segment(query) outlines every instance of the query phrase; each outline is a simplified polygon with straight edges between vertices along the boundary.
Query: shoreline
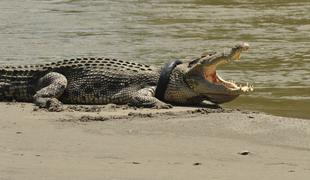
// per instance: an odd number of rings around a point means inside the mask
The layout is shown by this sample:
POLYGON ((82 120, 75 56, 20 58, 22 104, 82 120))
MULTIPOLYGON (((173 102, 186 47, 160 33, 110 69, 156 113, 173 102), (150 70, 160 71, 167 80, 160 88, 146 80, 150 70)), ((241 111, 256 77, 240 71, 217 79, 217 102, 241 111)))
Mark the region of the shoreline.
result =
POLYGON ((223 107, 230 108, 235 108, 246 109, 250 111, 252 110, 266 113, 271 115, 283 117, 297 118, 302 119, 306 119, 310 120, 310 113, 307 108, 310 104, 310 102, 307 102, 295 100, 286 101, 286 102, 279 100, 271 99, 267 99, 262 97, 258 98, 253 98, 249 96, 245 97, 240 97, 234 101, 231 102, 226 104, 223 104, 223 107))
POLYGON ((31 103, 0 103, 0 159, 0 177, 6 180, 11 179, 124 179, 279 179, 308 179, 310 175, 310 120, 275 116, 258 112, 224 109, 212 109, 185 107, 176 107, 164 110, 144 109, 135 109, 124 106, 109 105, 103 106, 74 106, 63 112, 47 112, 43 110, 33 111, 34 107, 31 103))

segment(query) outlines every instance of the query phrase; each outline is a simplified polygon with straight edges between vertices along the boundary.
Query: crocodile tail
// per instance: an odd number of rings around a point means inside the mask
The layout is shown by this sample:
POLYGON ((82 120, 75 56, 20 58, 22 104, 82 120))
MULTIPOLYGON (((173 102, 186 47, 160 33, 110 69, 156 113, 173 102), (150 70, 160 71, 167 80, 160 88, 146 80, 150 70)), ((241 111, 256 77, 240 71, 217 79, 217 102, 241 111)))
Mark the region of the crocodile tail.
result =
POLYGON ((7 88, 8 84, 9 86, 8 81, 6 76, 7 72, 5 68, 1 68, 0 66, 0 93, 4 93, 3 92, 6 86, 7 88))
POLYGON ((5 75, 6 75, 6 71, 4 69, 0 69, 0 100, 6 99, 5 98, 5 92, 8 86, 10 85, 7 81, 7 79, 5 75))
POLYGON ((3 99, 4 91, 5 81, 3 80, 5 80, 3 76, 4 73, 3 70, 0 69, 0 100, 3 99))
POLYGON ((18 92, 22 92, 24 91, 22 88, 26 87, 27 84, 24 83, 25 76, 23 76, 24 72, 23 70, 18 69, 18 67, 8 66, 4 66, 6 67, 0 67, 0 101, 14 100, 21 99, 20 97, 20 93, 18 92))
POLYGON ((5 86, 6 88, 8 84, 3 82, 0 82, 0 100, 6 99, 5 98, 5 92, 4 94, 5 90, 5 86))

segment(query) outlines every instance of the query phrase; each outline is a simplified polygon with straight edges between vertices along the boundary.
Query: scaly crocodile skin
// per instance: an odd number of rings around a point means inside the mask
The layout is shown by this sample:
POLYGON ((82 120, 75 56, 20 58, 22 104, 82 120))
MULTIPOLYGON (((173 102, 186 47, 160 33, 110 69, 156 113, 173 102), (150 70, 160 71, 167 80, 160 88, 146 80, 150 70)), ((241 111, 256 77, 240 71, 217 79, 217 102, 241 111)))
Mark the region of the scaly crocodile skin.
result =
POLYGON ((109 58, 79 58, 44 64, 13 66, 0 66, 0 100, 5 101, 12 100, 28 102, 33 102, 41 107, 47 107, 55 105, 59 106, 63 103, 70 104, 106 104, 110 103, 121 104, 130 104, 136 106, 163 108, 168 108, 172 106, 166 103, 189 105, 200 104, 203 100, 207 100, 209 95, 219 99, 214 102, 223 102, 222 97, 228 101, 233 99, 239 95, 239 89, 233 91, 223 85, 209 82, 203 77, 204 71, 209 66, 215 67, 215 63, 227 62, 240 56, 241 51, 248 49, 248 44, 245 43, 232 48, 230 53, 216 53, 209 56, 203 56, 191 62, 178 65, 171 73, 169 82, 164 97, 164 103, 154 97, 156 87, 161 69, 157 67, 148 65, 109 58))

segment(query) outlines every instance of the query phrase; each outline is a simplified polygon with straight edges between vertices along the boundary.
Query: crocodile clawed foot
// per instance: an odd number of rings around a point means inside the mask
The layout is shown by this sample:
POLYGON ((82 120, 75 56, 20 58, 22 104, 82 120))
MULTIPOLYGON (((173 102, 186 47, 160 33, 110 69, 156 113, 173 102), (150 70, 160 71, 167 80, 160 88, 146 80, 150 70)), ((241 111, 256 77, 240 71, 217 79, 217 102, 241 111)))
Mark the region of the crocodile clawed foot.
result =
POLYGON ((62 103, 57 99, 55 98, 37 98, 36 105, 40 108, 45 109, 51 112, 59 112, 64 110, 62 103))
POLYGON ((151 108, 156 109, 170 109, 174 107, 170 104, 165 103, 161 102, 156 102, 158 103, 154 104, 155 105, 151 108))
POLYGON ((64 108, 62 104, 59 100, 55 98, 50 98, 52 99, 48 99, 46 103, 46 107, 44 108, 47 108, 48 111, 53 112, 59 112, 64 110, 64 108))

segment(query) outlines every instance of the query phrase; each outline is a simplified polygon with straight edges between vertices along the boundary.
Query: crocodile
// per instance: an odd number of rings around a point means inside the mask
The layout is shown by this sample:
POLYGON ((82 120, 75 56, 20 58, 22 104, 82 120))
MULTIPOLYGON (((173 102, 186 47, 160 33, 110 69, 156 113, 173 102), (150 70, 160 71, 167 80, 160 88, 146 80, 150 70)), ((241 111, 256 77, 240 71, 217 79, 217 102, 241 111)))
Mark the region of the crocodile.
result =
POLYGON ((174 105, 199 105, 206 101, 218 104, 231 101, 240 95, 254 90, 249 84, 243 85, 231 81, 227 81, 220 77, 216 70, 217 66, 231 62, 240 59, 241 52, 248 50, 250 46, 246 43, 239 43, 227 51, 221 52, 216 52, 204 54, 198 58, 184 63, 175 63, 166 77, 167 81, 165 84, 159 82, 165 68, 151 65, 132 62, 111 58, 76 58, 41 64, 13 66, 15 65, 0 65, 0 101, 32 102, 39 107, 53 110, 63 106, 63 104, 77 104, 102 105, 111 103, 116 104, 127 104, 139 107, 162 108, 170 108, 174 105), (159 86, 165 86, 164 90, 161 98, 156 97, 159 86))

